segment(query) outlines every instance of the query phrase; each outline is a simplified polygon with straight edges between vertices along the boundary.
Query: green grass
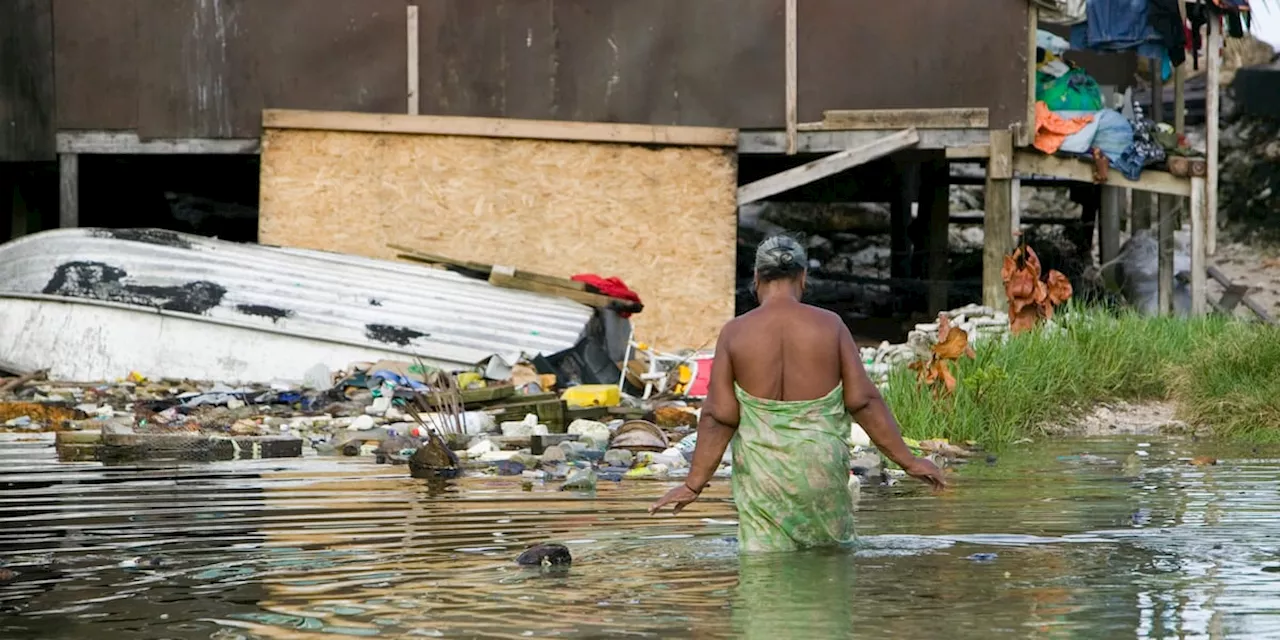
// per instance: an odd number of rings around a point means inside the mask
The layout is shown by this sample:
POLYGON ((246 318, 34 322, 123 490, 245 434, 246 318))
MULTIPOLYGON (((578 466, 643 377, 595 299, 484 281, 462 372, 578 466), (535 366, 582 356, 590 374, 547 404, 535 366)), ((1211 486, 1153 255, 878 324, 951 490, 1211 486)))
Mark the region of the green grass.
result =
POLYGON ((954 396, 935 399, 929 390, 917 387, 914 372, 904 369, 894 370, 884 395, 907 436, 915 438, 945 437, 957 442, 972 440, 996 449, 1022 438, 1042 436, 1041 426, 1047 423, 1067 424, 1103 400, 1173 400, 1180 418, 1195 426, 1209 426, 1218 437, 1256 442, 1280 442, 1280 329, 1218 317, 1191 320, 1110 314, 1102 311, 1073 309, 1055 316, 1061 331, 1037 331, 1010 338, 1004 345, 993 341, 978 344, 976 360, 962 359, 954 368, 958 382, 954 396))

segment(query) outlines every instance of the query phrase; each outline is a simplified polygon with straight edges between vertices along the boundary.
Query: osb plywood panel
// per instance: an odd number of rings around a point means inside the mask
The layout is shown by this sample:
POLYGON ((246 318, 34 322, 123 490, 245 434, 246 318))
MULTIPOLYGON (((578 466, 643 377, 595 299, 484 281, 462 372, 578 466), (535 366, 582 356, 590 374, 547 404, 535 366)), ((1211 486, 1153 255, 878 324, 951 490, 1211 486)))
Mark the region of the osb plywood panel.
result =
POLYGON ((721 326, 733 317, 736 232, 736 156, 722 149, 444 136, 268 129, 263 136, 259 234, 262 243, 329 250, 394 260, 387 243, 411 245, 429 253, 567 277, 581 272, 620 277, 640 295, 647 308, 633 319, 637 337, 665 349, 711 346, 721 326))

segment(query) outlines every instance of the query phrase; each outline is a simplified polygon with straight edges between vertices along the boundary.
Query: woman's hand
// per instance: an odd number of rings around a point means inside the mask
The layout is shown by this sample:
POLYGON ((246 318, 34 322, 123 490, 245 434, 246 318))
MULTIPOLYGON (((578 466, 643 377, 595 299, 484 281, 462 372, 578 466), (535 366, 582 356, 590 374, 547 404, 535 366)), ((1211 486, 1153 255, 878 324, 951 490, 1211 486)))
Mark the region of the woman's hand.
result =
POLYGON ((936 490, 941 489, 946 487, 946 482, 942 470, 931 461, 926 458, 916 457, 911 463, 904 467, 904 471, 910 476, 926 483, 936 490))
POLYGON ((673 515, 677 515, 689 504, 695 501, 699 496, 700 492, 695 492, 685 484, 672 489, 650 507, 648 511, 650 515, 657 513, 660 509, 668 504, 674 504, 673 515))

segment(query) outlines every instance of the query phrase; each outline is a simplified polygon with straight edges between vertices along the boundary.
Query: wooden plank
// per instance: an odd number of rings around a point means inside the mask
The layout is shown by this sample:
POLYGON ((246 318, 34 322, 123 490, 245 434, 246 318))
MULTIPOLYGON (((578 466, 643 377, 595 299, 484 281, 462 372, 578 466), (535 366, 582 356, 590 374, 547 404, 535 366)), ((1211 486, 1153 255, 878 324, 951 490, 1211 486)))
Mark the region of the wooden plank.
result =
POLYGON ((989 144, 982 144, 978 145, 969 145, 954 147, 949 147, 945 149, 945 157, 949 160, 976 159, 984 159, 990 157, 990 148, 989 144))
POLYGON ((987 129, 989 121, 989 110, 985 108, 944 108, 940 109, 879 109, 857 110, 832 110, 824 111, 824 130, 886 130, 912 128, 923 129, 987 129))
POLYGON ((57 130, 137 130, 139 101, 138 88, 140 40, 138 36, 137 1, 127 0, 107 3, 78 0, 53 0, 54 40, 54 67, 56 71, 56 114, 57 130))
POLYGON ((1225 221, 1225 217, 1219 218, 1218 204, 1220 109, 1220 93, 1223 39, 1222 29, 1219 18, 1215 15, 1208 22, 1208 41, 1206 47, 1207 68, 1206 87, 1206 159, 1208 166, 1208 174, 1206 182, 1206 250, 1208 255, 1215 255, 1217 231, 1221 223, 1225 221))
MULTIPOLYGON (((1019 174, 1056 177, 1083 182, 1093 183, 1093 166, 1089 163, 1073 158, 1066 158, 1046 155, 1037 151, 1019 151, 1015 152, 1014 167, 1019 174)), ((1145 169, 1139 181, 1130 181, 1117 171, 1109 171, 1106 185, 1187 197, 1190 193, 1190 184, 1186 178, 1180 178, 1166 172, 1145 169)))
POLYGON ((1028 147, 1033 143, 1036 129, 1036 116, 1037 56, 1039 21, 1039 8, 1033 3, 1028 3, 1028 17, 1026 63, 1026 111, 1025 119, 1019 128, 1016 143, 1020 147, 1028 147))
MULTIPOLYGON (((454 266, 471 271, 479 272, 489 276, 497 266, 459 260, 423 252, 397 244, 388 244, 387 247, 402 253, 399 257, 414 261, 433 264, 454 266)), ((543 284, 582 291, 589 291, 585 283, 570 279, 547 275, 521 270, 515 270, 514 275, 519 278, 543 283, 543 284)))
MULTIPOLYGON (((835 153, 868 143, 894 131, 802 131, 798 131, 797 152, 803 154, 835 153)), ((989 144, 989 136, 987 130, 971 129, 917 129, 920 141, 915 148, 922 149, 941 149, 989 144)), ((737 151, 739 155, 762 154, 785 154, 787 142, 785 130, 769 131, 740 131, 737 151)))
POLYGON ((1013 133, 1008 130, 993 130, 989 132, 991 153, 986 184, 984 223, 983 280, 983 305, 997 309, 1004 308, 1008 304, 1001 273, 1005 256, 1011 253, 1014 247, 1012 229, 1013 183, 1011 179, 1001 177, 1000 166, 1011 166, 1010 156, 1013 152, 1013 133))
POLYGON ((420 93, 419 46, 420 38, 418 5, 407 5, 406 10, 407 42, 407 114, 416 115, 420 113, 420 93))
POLYGON ((598 308, 608 308, 617 310, 634 312, 639 310, 638 306, 631 302, 595 293, 553 285, 516 276, 514 270, 495 267, 491 273, 488 281, 496 286, 561 297, 590 306, 598 308))
POLYGON ((1206 312, 1207 237, 1206 186, 1206 178, 1191 178, 1191 279, 1191 316, 1203 316, 1206 312))
POLYGON ((263 113, 263 128, 462 136, 656 145, 730 147, 737 146, 737 131, 733 129, 604 123, 440 116, 267 109, 263 113))
POLYGON ((260 153, 261 141, 255 138, 238 139, 183 138, 179 139, 158 139, 140 140, 136 132, 94 131, 63 131, 56 135, 57 151, 61 154, 110 154, 114 155, 151 154, 173 155, 200 154, 230 155, 255 154, 260 153))
POLYGON ((73 228, 79 226, 78 193, 79 182, 78 171, 78 154, 60 154, 59 159, 59 181, 60 185, 59 228, 73 228))
POLYGON ((1235 306, 1232 302, 1232 298, 1239 293, 1237 303, 1242 302, 1260 319, 1269 324, 1276 325, 1276 320, 1268 313, 1264 307, 1248 296, 1249 286, 1234 284, 1215 266, 1209 266, 1206 271, 1207 275, 1223 286, 1227 291, 1223 298, 1216 306, 1229 308, 1224 310, 1230 311, 1235 306))
POLYGON ((796 152, 797 119, 797 61, 798 57, 797 36, 797 0, 786 0, 785 9, 785 57, 785 74, 786 78, 785 97, 785 111, 787 138, 788 139, 787 154, 793 156, 796 152))
POLYGON ((881 137, 865 145, 845 150, 742 186, 738 190, 738 202, 739 206, 763 199, 880 158, 917 144, 920 138, 914 128, 881 137))

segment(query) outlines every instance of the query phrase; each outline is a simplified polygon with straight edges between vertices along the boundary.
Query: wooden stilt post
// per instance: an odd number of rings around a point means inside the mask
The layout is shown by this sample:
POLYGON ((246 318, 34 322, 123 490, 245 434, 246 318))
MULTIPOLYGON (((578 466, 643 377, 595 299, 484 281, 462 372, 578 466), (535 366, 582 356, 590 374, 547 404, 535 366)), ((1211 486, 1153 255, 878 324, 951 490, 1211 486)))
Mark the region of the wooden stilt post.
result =
POLYGON ((1001 273, 1004 257, 1013 251, 1014 243, 1012 232, 1013 132, 1006 130, 992 130, 990 134, 990 154, 987 170, 984 222, 983 305, 997 309, 1003 308, 1007 304, 1001 273))
POLYGON ((419 115, 420 109, 419 39, 419 8, 415 5, 406 6, 407 27, 407 49, 408 53, 407 60, 407 113, 411 115, 419 115))
POLYGON ((890 203, 890 224, 891 238, 890 274, 892 278, 912 278, 912 247, 909 236, 909 230, 912 219, 912 207, 916 199, 919 182, 919 162, 913 159, 896 162, 896 175, 894 181, 893 199, 890 203))
POLYGON ((929 316, 934 316, 948 308, 948 300, 950 272, 950 247, 949 242, 950 220, 950 200, 949 195, 950 165, 944 158, 926 164, 921 181, 921 199, 919 215, 928 217, 927 261, 928 295, 929 316))
POLYGON ((798 92, 797 85, 798 63, 797 26, 797 0, 786 0, 785 7, 785 83, 785 108, 787 143, 787 155, 794 155, 797 150, 797 112, 798 92))
MULTIPOLYGON (((1185 199, 1176 196, 1160 195, 1158 199, 1158 245, 1159 249, 1158 290, 1159 310, 1161 314, 1170 314, 1173 308, 1172 301, 1173 286, 1174 232, 1178 222, 1174 213, 1185 199)), ((1177 134, 1182 135, 1185 130, 1185 98, 1184 94, 1185 64, 1174 68, 1174 127, 1177 134)))
POLYGON ((78 189, 79 184, 78 171, 78 154, 64 153, 59 155, 60 171, 60 195, 59 228, 71 228, 79 226, 78 189))
POLYGON ((1207 303, 1206 291, 1207 273, 1207 245, 1209 234, 1207 208, 1207 178, 1193 177, 1191 181, 1190 210, 1191 226, 1191 259, 1190 290, 1191 300, 1190 309, 1192 317, 1205 315, 1207 303))
POLYGON ((1225 222, 1225 218, 1220 219, 1218 209, 1218 182, 1220 99, 1220 89, 1223 39, 1222 26, 1218 17, 1211 16, 1208 27, 1209 35, 1206 47, 1207 64, 1206 85, 1206 160, 1208 167, 1206 183, 1207 249, 1208 256, 1216 254, 1216 238, 1219 225, 1225 222))
MULTIPOLYGON (((1101 189, 1101 199, 1099 211, 1098 243, 1100 264, 1106 264, 1114 261, 1119 253, 1120 220, 1124 197, 1124 188, 1104 185, 1101 189)), ((1115 283, 1115 265, 1109 265, 1103 271, 1105 281, 1115 283)))

